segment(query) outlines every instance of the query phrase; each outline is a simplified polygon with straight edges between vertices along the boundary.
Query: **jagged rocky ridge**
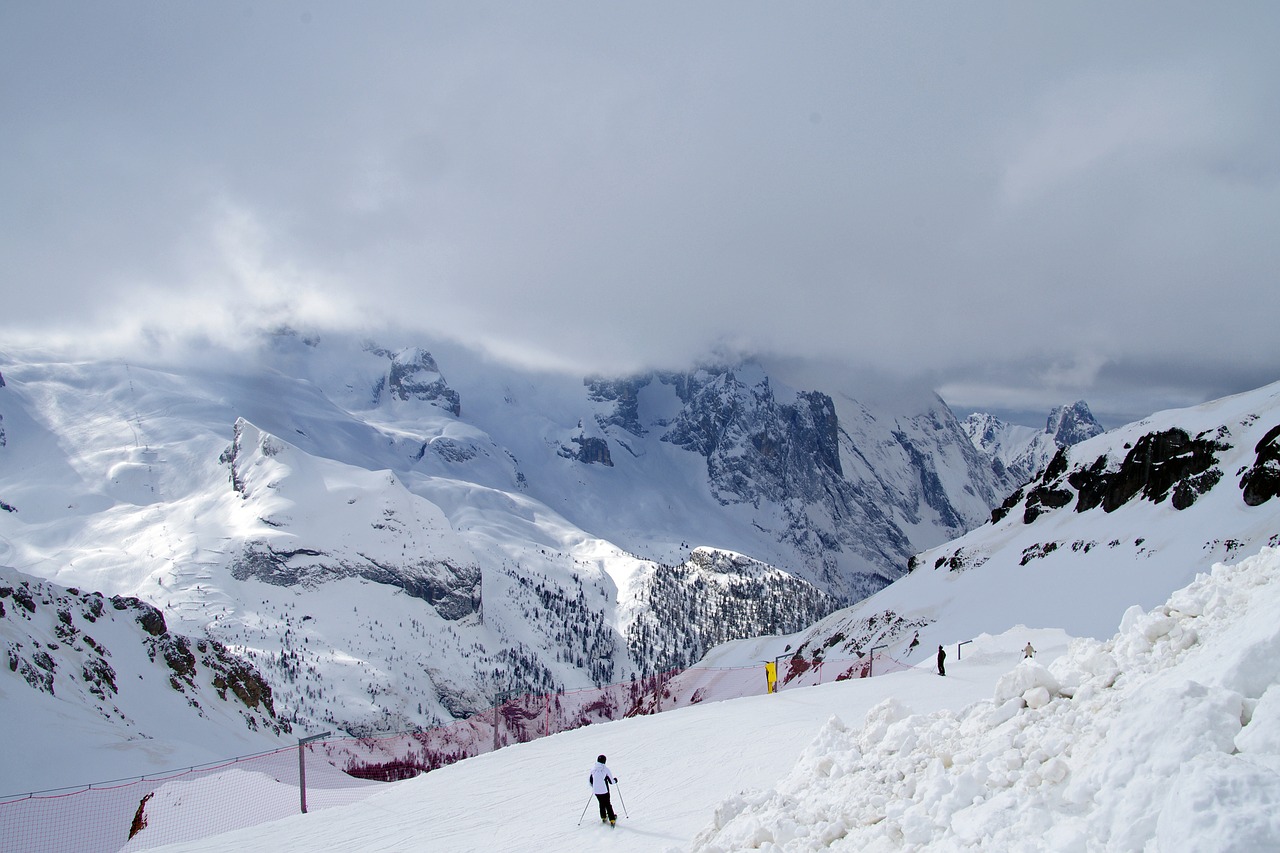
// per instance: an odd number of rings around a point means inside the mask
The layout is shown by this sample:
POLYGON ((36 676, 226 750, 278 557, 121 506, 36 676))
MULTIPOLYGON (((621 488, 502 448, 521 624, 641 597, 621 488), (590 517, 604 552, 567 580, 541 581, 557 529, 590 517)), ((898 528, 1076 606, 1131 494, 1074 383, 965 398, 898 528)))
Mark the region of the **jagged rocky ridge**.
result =
POLYGON ((1046 467, 1060 448, 1072 446, 1105 432, 1083 400, 1067 406, 1058 406, 1050 413, 1044 430, 1036 431, 1031 428, 1008 424, 992 415, 984 413, 971 413, 961 424, 974 444, 990 461, 993 472, 1008 493, 1023 485, 1046 467))
POLYGON ((1013 506, 1024 505, 1023 522, 1030 524, 1041 514, 1074 503, 1075 512, 1084 512, 1101 506, 1105 512, 1112 512, 1138 496, 1158 504, 1169 498, 1174 509, 1185 510, 1223 477, 1216 454, 1230 449, 1230 430, 1224 426, 1192 437, 1177 426, 1165 431, 1145 434, 1131 447, 1117 466, 1103 453, 1090 464, 1071 468, 1065 448, 1059 451, 1039 478, 1015 493, 993 512, 992 519, 998 522, 1013 506))
POLYGON ((202 718, 221 705, 220 720, 234 714, 248 730, 287 734, 289 723, 276 717, 271 687, 254 667, 213 639, 190 637, 170 631, 159 609, 135 598, 82 592, 0 568, 0 623, 9 683, 94 709, 98 715, 144 736, 135 717, 155 703, 202 718), (164 692, 175 694, 181 701, 165 700, 164 692), (168 686, 157 691, 157 681, 168 686))
POLYGON ((971 445, 950 410, 935 396, 924 413, 882 419, 854 400, 814 390, 779 390, 762 365, 748 362, 730 366, 711 366, 687 373, 658 372, 616 380, 587 379, 590 400, 607 404, 595 418, 601 435, 635 456, 637 441, 656 433, 659 440, 703 457, 709 491, 722 506, 741 506, 756 511, 753 525, 801 559, 793 571, 844 602, 863 598, 901 574, 914 550, 969 530, 1005 492, 1003 478, 992 474, 990 461, 971 445), (640 401, 643 394, 659 387, 670 389, 679 403, 668 416, 643 418, 640 401), (957 472, 965 487, 955 486, 957 472))

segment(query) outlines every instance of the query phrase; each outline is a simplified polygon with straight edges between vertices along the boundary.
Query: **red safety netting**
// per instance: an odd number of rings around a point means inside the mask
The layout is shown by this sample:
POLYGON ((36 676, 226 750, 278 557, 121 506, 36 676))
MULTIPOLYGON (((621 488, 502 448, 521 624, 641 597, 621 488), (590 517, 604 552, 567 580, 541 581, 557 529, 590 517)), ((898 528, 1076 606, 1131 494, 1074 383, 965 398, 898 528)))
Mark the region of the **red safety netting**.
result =
MULTIPOLYGON (((295 814, 355 802, 380 788, 382 782, 397 781, 505 746, 596 723, 733 698, 764 694, 769 690, 764 666, 728 668, 687 668, 602 687, 540 695, 512 696, 493 708, 444 726, 377 737, 328 739, 169 774, 0 799, 0 852, 49 853, 72 850, 88 853, 143 850, 165 844, 193 840, 295 814)), ((777 691, 903 670, 911 666, 881 654, 853 660, 824 661, 780 657, 777 668, 777 691)))

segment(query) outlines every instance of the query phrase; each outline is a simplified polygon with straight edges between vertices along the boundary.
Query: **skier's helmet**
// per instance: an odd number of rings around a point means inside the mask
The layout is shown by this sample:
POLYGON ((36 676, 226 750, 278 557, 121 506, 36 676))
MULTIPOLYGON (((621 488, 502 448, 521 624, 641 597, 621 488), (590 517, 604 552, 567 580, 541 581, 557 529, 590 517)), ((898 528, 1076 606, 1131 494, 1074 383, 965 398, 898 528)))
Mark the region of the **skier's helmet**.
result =
POLYGON ((606 763, 606 756, 602 754, 597 757, 598 764, 599 763, 606 763))

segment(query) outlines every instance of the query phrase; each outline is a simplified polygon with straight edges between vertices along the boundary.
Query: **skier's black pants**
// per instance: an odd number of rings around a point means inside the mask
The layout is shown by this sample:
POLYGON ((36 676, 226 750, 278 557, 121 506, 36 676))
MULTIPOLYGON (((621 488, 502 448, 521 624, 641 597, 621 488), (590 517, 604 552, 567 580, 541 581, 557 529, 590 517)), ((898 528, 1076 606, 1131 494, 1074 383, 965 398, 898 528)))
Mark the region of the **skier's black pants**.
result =
POLYGON ((612 821, 616 821, 616 815, 611 805, 609 793, 595 795, 598 801, 600 815, 602 820, 607 819, 612 821))

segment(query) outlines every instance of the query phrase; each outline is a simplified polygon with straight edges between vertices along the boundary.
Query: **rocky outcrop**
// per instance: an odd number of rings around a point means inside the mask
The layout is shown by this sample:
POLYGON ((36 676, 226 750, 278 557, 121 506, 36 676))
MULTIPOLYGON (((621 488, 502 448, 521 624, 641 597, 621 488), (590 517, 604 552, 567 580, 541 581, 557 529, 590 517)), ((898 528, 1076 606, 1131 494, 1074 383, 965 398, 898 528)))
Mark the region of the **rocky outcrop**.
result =
POLYGON ((270 686, 253 666, 230 652, 225 646, 211 639, 190 637, 169 632, 163 615, 155 606, 134 597, 116 596, 106 600, 100 593, 85 593, 13 574, 8 583, 0 584, 0 619, 9 620, 7 656, 8 668, 36 690, 73 701, 78 692, 107 718, 129 723, 130 715, 121 709, 136 701, 153 702, 153 695, 127 701, 121 691, 136 689, 133 673, 125 681, 111 659, 138 660, 121 648, 109 649, 92 635, 120 637, 119 630, 99 631, 103 624, 117 621, 120 616, 131 619, 137 641, 158 673, 136 673, 140 679, 159 673, 186 700, 179 705, 203 717, 209 701, 231 701, 239 705, 241 718, 249 729, 288 733, 291 725, 276 717, 270 686))
POLYGON ((1049 435, 1058 447, 1070 447, 1101 434, 1105 431, 1093 415, 1086 402, 1081 399, 1069 406, 1056 407, 1049 416, 1046 423, 1045 433, 1049 435))
POLYGON ((571 443, 578 446, 574 448, 561 444, 557 454, 563 458, 570 459, 587 464, 598 464, 608 467, 614 467, 607 440, 601 436, 585 434, 583 421, 578 422, 576 434, 569 438, 571 443))
POLYGON ((373 403, 378 404, 385 395, 393 399, 404 401, 417 400, 429 403, 451 413, 456 417, 461 415, 460 395, 447 384, 435 360, 429 352, 416 348, 408 348, 394 352, 368 344, 366 351, 387 358, 390 362, 387 372, 375 385, 373 392, 373 403))
POLYGON ((1218 465, 1217 454, 1230 449, 1228 428, 1224 427, 1192 437, 1177 427, 1163 431, 1148 433, 1136 440, 1117 466, 1105 455, 1100 455, 1089 465, 1071 464, 1068 448, 1061 448, 1040 476, 1023 490, 1016 492, 991 514, 993 522, 1000 520, 1020 503, 1024 503, 1023 522, 1029 524, 1045 513, 1074 504, 1076 512, 1085 512, 1098 507, 1109 513, 1139 497, 1157 504, 1169 500, 1174 509, 1183 510, 1193 505, 1198 497, 1214 487, 1224 475, 1218 465))
POLYGON ((1256 460, 1253 466, 1245 472, 1240 482, 1244 502, 1250 506, 1259 506, 1274 497, 1280 496, 1280 424, 1268 431, 1255 447, 1256 460))
POLYGON ((136 621, 149 636, 158 637, 165 635, 168 631, 164 616, 159 609, 134 597, 113 596, 111 600, 114 610, 133 613, 136 621))
POLYGON ((639 412, 639 392, 654 379, 652 373, 639 376, 612 380, 597 376, 585 378, 584 383, 588 390, 588 400, 599 403, 613 402, 614 406, 611 413, 597 416, 597 422, 602 428, 617 426, 638 437, 646 435, 647 431, 640 421, 639 412))
POLYGON ((838 425, 831 398, 818 392, 800 393, 792 403, 776 401, 767 376, 752 386, 744 385, 731 370, 711 376, 703 383, 690 382, 684 386, 685 408, 661 439, 706 457, 712 494, 723 504, 748 502, 758 505, 761 498, 777 501, 799 494, 812 497, 826 481, 843 480, 839 456, 838 425))
POLYGON ((1084 401, 1078 401, 1072 405, 1055 407, 1049 416, 1044 431, 1036 431, 1032 428, 1009 424, 992 415, 984 413, 971 413, 961 424, 977 450, 987 458, 993 474, 1009 491, 1021 487, 1038 474, 1061 448, 1070 447, 1104 432, 1084 401))
MULTIPOLYGON (((1005 478, 992 476, 945 403, 931 394, 920 411, 877 415, 845 394, 838 401, 825 391, 777 387, 763 364, 750 360, 731 365, 708 365, 690 373, 658 372, 618 380, 586 379, 590 401, 604 404, 595 419, 609 446, 615 443, 636 455, 629 442, 659 430, 659 439, 705 458, 708 492, 724 507, 749 507, 757 512, 755 526, 800 559, 793 571, 843 601, 860 600, 904 573, 910 554, 924 545, 965 532, 985 520, 991 508, 1008 490, 1005 478), (655 402, 653 410, 644 411, 647 393, 655 402), (913 544, 906 526, 925 541, 913 544), (856 419, 849 426, 841 422, 846 415, 856 419)), ((560 455, 581 459, 585 454, 570 447, 560 455)))
POLYGON ((1106 457, 1100 457, 1088 469, 1076 470, 1066 479, 1079 494, 1076 511, 1083 512, 1100 505, 1107 512, 1112 512, 1138 495, 1157 504, 1171 496, 1175 509, 1185 509, 1193 504, 1198 496, 1214 486, 1222 476, 1215 454, 1228 449, 1226 428, 1222 428, 1215 436, 1201 435, 1193 438, 1178 427, 1163 432, 1146 434, 1139 439, 1116 470, 1107 470, 1106 457))
POLYGON ((481 569, 477 566, 456 566, 444 561, 418 560, 395 564, 365 558, 359 561, 340 559, 314 549, 278 550, 262 540, 246 543, 231 565, 231 575, 238 580, 254 579, 277 586, 314 585, 342 578, 356 577, 402 589, 407 594, 427 602, 446 620, 458 620, 478 611, 481 603, 481 569))

